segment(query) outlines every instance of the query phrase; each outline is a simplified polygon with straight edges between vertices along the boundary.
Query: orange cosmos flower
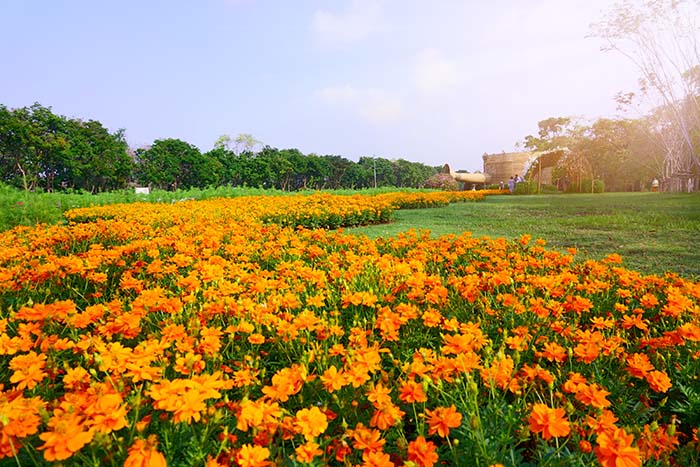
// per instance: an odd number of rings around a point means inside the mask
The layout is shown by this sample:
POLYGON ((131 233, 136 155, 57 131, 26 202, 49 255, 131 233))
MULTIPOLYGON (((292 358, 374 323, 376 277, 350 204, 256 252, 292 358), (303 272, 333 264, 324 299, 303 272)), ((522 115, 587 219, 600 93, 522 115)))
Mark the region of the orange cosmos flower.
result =
POLYGON ((350 447, 344 439, 334 438, 331 442, 327 449, 328 455, 333 454, 334 459, 340 463, 344 463, 345 459, 352 451, 350 447))
MULTIPOLYGON (((200 373, 204 368, 206 364, 202 359, 201 354, 195 354, 192 352, 188 352, 184 355, 181 355, 176 358, 175 364, 173 367, 175 371, 184 375, 189 375, 195 373, 200 373)), ((138 375, 140 376, 146 376, 145 378, 138 378, 133 382, 137 382, 138 379, 147 379, 146 372, 146 371, 150 371, 151 367, 136 369, 143 374, 138 375)), ((128 373, 134 373, 139 374, 136 372, 132 371, 128 373)))
POLYGON ((234 386, 239 388, 249 386, 258 383, 257 374, 258 376, 259 371, 254 369, 244 368, 245 369, 238 370, 233 373, 232 379, 234 386))
POLYGON ((347 383, 352 385, 354 388, 358 388, 371 379, 369 372, 361 366, 356 366, 352 365, 345 373, 344 372, 347 383))
POLYGON ((665 372, 657 371, 655 370, 648 373, 645 378, 652 390, 656 392, 665 393, 672 385, 670 379, 665 372))
POLYGON ((646 293, 640 300, 640 303, 643 307, 651 309, 652 308, 659 304, 657 297, 650 293, 646 293))
POLYGON ((205 467, 226 467, 225 465, 221 463, 215 458, 210 455, 209 455, 206 462, 205 467))
POLYGON ((299 446, 295 449, 295 452, 297 461, 305 463, 311 463, 315 457, 323 454, 323 451, 320 449, 318 444, 312 441, 307 441, 306 443, 299 446))
POLYGON ((477 353, 473 352, 467 352, 456 355, 453 361, 455 370, 464 373, 471 373, 473 370, 481 368, 480 361, 480 357, 477 353))
POLYGON ((637 353, 633 353, 627 357, 627 368, 626 368, 630 375, 639 378, 644 378, 648 372, 654 370, 654 368, 646 354, 637 353))
POLYGON ((133 277, 130 271, 126 271, 122 276, 120 280, 120 288, 123 290, 127 290, 131 289, 137 292, 141 292, 143 289, 143 281, 140 280, 133 277))
POLYGON ((27 354, 19 355, 15 357, 10 361, 9 366, 14 372, 10 378, 10 382, 17 383, 16 388, 19 390, 26 389, 32 389, 48 375, 44 370, 46 362, 46 354, 36 354, 33 350, 27 354))
POLYGON ((481 330, 477 328, 467 330, 461 334, 457 334, 453 335, 449 334, 445 335, 443 339, 445 344, 443 345, 441 350, 444 355, 457 354, 468 352, 476 351, 480 349, 485 345, 486 339, 481 330))
POLYGON ((38 448, 44 451, 44 458, 48 461, 59 461, 67 459, 93 439, 93 431, 84 431, 83 419, 76 414, 67 412, 57 409, 47 425, 51 428, 38 436, 45 443, 38 448))
POLYGON ((63 378, 63 382, 64 386, 68 389, 72 389, 89 384, 90 377, 89 373, 85 369, 81 367, 77 367, 75 368, 69 368, 63 378))
POLYGON ((509 349, 513 350, 522 351, 526 350, 528 348, 528 344, 529 336, 510 336, 505 339, 505 343, 507 344, 509 349))
POLYGON ((362 423, 358 423, 354 430, 348 430, 348 435, 352 437, 354 442, 353 443, 354 448, 358 450, 367 450, 371 451, 380 450, 385 443, 385 440, 381 439, 381 432, 378 430, 367 428, 362 423))
POLYGON ((644 331, 648 330, 647 320, 643 319, 640 314, 635 314, 634 316, 624 315, 621 322, 621 327, 624 329, 630 329, 634 327, 640 330, 644 331))
POLYGON ((678 288, 671 286, 666 290, 666 298, 667 302, 662 309, 663 315, 676 318, 682 313, 693 308, 693 302, 688 297, 684 296, 678 288))
POLYGON ((264 426, 269 425, 273 426, 279 424, 278 420, 282 413, 277 402, 269 403, 262 400, 254 401, 245 398, 240 404, 240 410, 237 414, 237 429, 243 431, 248 431, 251 427, 260 429, 264 426))
POLYGON ((283 368, 276 373, 272 378, 271 385, 262 388, 262 392, 271 399, 285 402, 290 398, 288 397, 295 394, 300 391, 304 381, 304 374, 307 368, 296 364, 291 367, 283 368))
POLYGON ((426 410, 426 415, 428 416, 429 434, 432 435, 437 433, 441 437, 446 438, 449 434, 451 428, 456 428, 460 426, 462 422, 462 414, 456 411, 456 407, 453 405, 447 408, 439 407, 434 410, 426 410))
POLYGON ((586 453, 590 453, 592 451, 592 447, 591 443, 587 440, 580 440, 579 443, 579 448, 582 452, 586 453))
POLYGON ((331 393, 340 389, 347 384, 347 380, 343 372, 338 372, 337 368, 332 364, 324 373, 320 378, 320 379, 323 384, 325 389, 330 393, 331 393))
POLYGON ((432 441, 427 441, 423 436, 419 436, 416 440, 410 442, 408 446, 408 460, 416 463, 420 467, 432 467, 437 462, 439 458, 436 445, 432 441))
POLYGON ((174 413, 173 421, 176 423, 183 422, 190 423, 193 421, 198 422, 201 418, 201 413, 207 408, 206 401, 207 395, 202 391, 186 380, 182 380, 170 381, 164 380, 157 386, 152 386, 148 393, 154 401, 154 407, 174 413))
POLYGON ((375 408, 380 409, 384 406, 393 402, 390 395, 391 389, 386 387, 380 382, 377 384, 367 392, 367 397, 370 402, 372 402, 375 408))
POLYGON ((677 331, 681 337, 688 340, 695 341, 695 342, 700 341, 700 327, 692 323, 685 323, 679 327, 677 331))
POLYGON ((634 438, 632 434, 627 434, 622 428, 618 428, 613 431, 604 432, 599 434, 597 440, 598 445, 594 449, 595 454, 603 467, 638 467, 642 465, 642 461, 639 449, 633 446, 632 443, 634 438))
POLYGON ((201 418, 202 413, 207 409, 206 399, 222 397, 218 389, 227 389, 233 386, 232 382, 219 380, 220 372, 209 375, 203 375, 195 376, 191 379, 162 380, 150 388, 147 393, 154 401, 153 406, 158 409, 173 412, 173 419, 175 423, 185 422, 189 424, 193 421, 198 422, 201 418))
POLYGON ((592 302, 588 299, 584 297, 577 296, 567 295, 566 300, 564 307, 566 311, 572 311, 579 314, 583 312, 589 311, 593 306, 592 302))
POLYGON ((90 406, 86 407, 85 412, 88 417, 86 424, 96 431, 103 433, 108 433, 119 430, 127 425, 127 409, 123 402, 121 395, 114 393, 96 395, 95 399, 90 406))
POLYGON ((619 254, 615 253, 609 255, 600 262, 606 263, 619 264, 623 262, 622 258, 619 254))
POLYGON ((150 435, 147 440, 140 439, 136 439, 133 444, 129 449, 127 458, 124 463, 124 467, 166 467, 167 465, 164 455, 157 450, 157 439, 155 435, 150 435))
POLYGON ((553 437, 556 438, 566 436, 570 433, 570 425, 565 416, 565 412, 563 408, 550 408, 544 404, 539 403, 534 405, 529 420, 530 430, 535 433, 540 433, 543 439, 547 440, 553 437))
POLYGON ((649 459, 653 456, 657 461, 668 454, 674 452, 678 447, 679 443, 677 435, 670 434, 673 428, 672 426, 666 427, 659 427, 652 429, 648 424, 644 426, 644 431, 638 442, 639 447, 645 459, 649 459))
POLYGON ((356 349, 353 355, 352 368, 354 369, 363 370, 369 373, 379 370, 381 363, 381 356, 378 349, 376 347, 369 347, 356 349))
POLYGON ((377 301, 377 297, 373 294, 369 292, 364 291, 360 291, 345 295, 342 299, 342 308, 347 308, 351 305, 358 306, 363 305, 369 307, 374 307, 377 301))
POLYGON ((265 341, 265 337, 261 334, 257 333, 253 333, 248 336, 247 341, 252 344, 257 345, 263 344, 265 341))
POLYGON ((599 434, 605 432, 613 431, 616 428, 615 423, 619 420, 611 411, 606 409, 601 412, 598 416, 598 418, 588 416, 586 420, 586 424, 590 427, 593 433, 599 434))
POLYGON ((580 390, 585 386, 587 382, 586 378, 579 373, 571 372, 568 379, 563 385, 563 390, 568 393, 576 393, 580 390))
POLYGON ((389 402, 376 409, 375 410, 370 420, 370 425, 378 428, 381 430, 386 430, 390 427, 395 425, 401 421, 401 419, 405 413, 397 406, 390 402, 389 402))
POLYGON ((381 451, 364 451, 362 455, 363 463, 360 465, 363 467, 394 467, 395 465, 390 459, 389 455, 381 451))
POLYGON ((389 341, 399 341, 399 331, 401 327, 405 322, 400 315, 392 311, 387 307, 383 307, 378 314, 376 321, 376 326, 380 331, 382 338, 389 341))
POLYGON ((423 402, 427 402, 427 397, 423 389, 422 385, 414 381, 408 381, 401 386, 400 391, 399 398, 404 402, 408 403, 423 402))
POLYGON ((427 309, 422 315, 423 324, 427 327, 431 328, 433 327, 437 327, 440 323, 443 317, 437 310, 433 309, 427 309))
POLYGON ((483 368, 481 371, 481 376, 485 385, 490 388, 495 384, 495 386, 502 389, 506 389, 510 384, 514 368, 514 362, 511 357, 506 355, 507 356, 502 356, 498 359, 493 361, 490 368, 483 368))
POLYGON ((322 292, 320 293, 315 294, 317 295, 311 296, 306 298, 306 305, 310 307, 315 307, 319 308, 324 306, 325 304, 325 298, 323 293, 322 292))
POLYGON ((241 448, 236 456, 236 460, 240 467, 267 467, 271 463, 267 460, 270 454, 269 449, 261 446, 246 444, 244 444, 241 448))
POLYGON ((2 392, 2 385, 0 385, 0 412, 2 419, 0 431, 0 458, 14 456, 17 451, 21 448, 20 439, 36 434, 41 423, 40 411, 46 404, 38 397, 30 399, 25 399, 23 395, 16 394, 12 395, 2 392))
POLYGON ((324 432, 328 425, 327 417, 319 408, 314 406, 310 409, 302 409, 296 412, 295 428, 300 431, 307 440, 310 440, 324 432))
POLYGON ((589 405, 593 407, 602 409, 610 406, 611 405, 607 398, 610 393, 595 383, 588 385, 583 384, 579 386, 578 391, 575 396, 577 400, 578 400, 584 404, 589 405))
POLYGON ((609 329, 613 328, 615 324, 615 320, 611 318, 593 317, 591 320, 592 328, 600 330, 609 329))
POLYGON ((591 341, 587 341, 578 344, 574 349, 574 353, 578 362, 583 362, 589 364, 595 360, 598 357, 600 349, 599 345, 595 342, 591 341))

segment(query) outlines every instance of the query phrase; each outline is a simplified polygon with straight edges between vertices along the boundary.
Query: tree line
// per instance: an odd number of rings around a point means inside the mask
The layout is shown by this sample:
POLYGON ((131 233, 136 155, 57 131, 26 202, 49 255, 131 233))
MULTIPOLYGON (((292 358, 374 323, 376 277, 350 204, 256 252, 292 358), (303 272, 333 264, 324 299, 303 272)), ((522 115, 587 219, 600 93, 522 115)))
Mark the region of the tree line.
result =
POLYGON ((39 188, 49 191, 68 188, 83 189, 91 191, 105 191, 125 187, 134 169, 123 130, 111 133, 98 121, 68 118, 54 114, 50 108, 37 103, 29 107, 10 109, 0 104, 0 182, 30 190, 39 188))
POLYGON ((697 0, 646 0, 642 2, 618 2, 601 21, 592 25, 592 36, 603 40, 602 50, 620 54, 636 67, 640 74, 638 91, 619 93, 617 101, 627 110, 636 108, 644 104, 652 104, 653 111, 633 125, 645 127, 645 133, 662 161, 658 171, 663 189, 671 191, 696 191, 700 182, 700 36, 699 32, 700 4, 697 0))
POLYGON ((552 171, 552 183, 562 191, 583 192, 591 192, 597 183, 607 191, 632 191, 649 190, 653 179, 661 179, 666 153, 658 141, 662 136, 657 133, 654 123, 654 114, 647 117, 636 119, 614 119, 602 118, 590 123, 585 123, 571 117, 554 117, 538 122, 538 135, 527 135, 524 141, 524 147, 538 155, 529 168, 526 178, 535 179, 542 167, 550 167, 552 171))
POLYGON ((524 147, 541 155, 531 168, 531 174, 538 172, 543 165, 554 166, 553 179, 556 184, 571 191, 588 191, 595 179, 604 182, 607 190, 620 191, 648 188, 653 179, 659 180, 662 191, 695 191, 700 186, 700 37, 697 20, 700 16, 700 2, 693 0, 647 0, 643 2, 623 2, 615 4, 605 16, 591 27, 591 36, 602 40, 602 50, 619 53, 639 70, 639 90, 628 92, 620 92, 616 99, 622 112, 643 116, 636 118, 600 119, 588 125, 569 117, 555 117, 540 121, 538 134, 525 137, 524 147), (646 112, 639 112, 643 107, 652 109, 646 112))
POLYGON ((171 190, 227 185, 277 189, 288 191, 303 189, 329 189, 381 187, 422 187, 430 177, 438 172, 439 168, 400 159, 388 159, 380 157, 361 157, 355 162, 338 155, 304 154, 297 149, 279 149, 260 144, 249 135, 240 135, 234 139, 228 136, 220 137, 211 151, 203 152, 193 145, 179 139, 159 139, 147 147, 131 150, 126 142, 123 129, 110 133, 100 122, 93 120, 84 121, 54 114, 50 108, 36 103, 29 107, 12 109, 0 104, 0 182, 27 190, 42 189, 48 191, 72 189, 97 192, 121 189, 134 185, 171 190))

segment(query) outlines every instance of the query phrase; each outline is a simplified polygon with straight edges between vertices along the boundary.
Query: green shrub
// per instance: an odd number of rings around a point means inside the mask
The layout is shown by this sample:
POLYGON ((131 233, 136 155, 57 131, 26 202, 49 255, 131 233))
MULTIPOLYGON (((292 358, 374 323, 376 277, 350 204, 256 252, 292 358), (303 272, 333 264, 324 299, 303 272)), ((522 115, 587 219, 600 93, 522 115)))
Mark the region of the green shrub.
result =
POLYGON ((591 187, 592 180, 587 179, 582 181, 581 188, 581 193, 603 193, 605 190, 605 185, 603 180, 597 179, 593 181, 593 187, 591 187))
POLYGON ((519 195, 536 194, 538 188, 536 182, 530 181, 524 181, 516 184, 513 193, 519 195))
POLYGON ((540 186, 539 191, 540 194, 554 194, 558 193, 558 188, 554 185, 548 184, 544 184, 540 186))
POLYGON ((537 181, 525 181, 517 184, 514 191, 514 194, 522 195, 531 194, 554 194, 558 193, 557 187, 553 185, 547 184, 538 185, 537 181))

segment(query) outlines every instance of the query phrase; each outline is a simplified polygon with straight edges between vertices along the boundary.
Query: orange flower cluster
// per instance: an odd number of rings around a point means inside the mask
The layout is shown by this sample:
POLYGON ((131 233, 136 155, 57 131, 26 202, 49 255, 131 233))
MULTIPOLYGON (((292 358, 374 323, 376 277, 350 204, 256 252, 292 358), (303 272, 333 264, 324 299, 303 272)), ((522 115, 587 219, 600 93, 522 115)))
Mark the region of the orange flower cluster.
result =
POLYGON ((189 465, 259 466, 293 464, 433 467, 438 464, 533 465, 558 455, 561 465, 641 466, 645 461, 683 465, 697 458, 698 443, 691 400, 700 370, 700 284, 673 275, 645 276, 621 267, 617 254, 598 261, 576 261, 574 254, 547 250, 544 241, 474 238, 470 234, 433 238, 425 231, 376 240, 318 228, 385 221, 394 209, 469 200, 474 194, 437 192, 344 196, 326 195, 240 198, 170 204, 138 204, 98 207, 70 212, 68 225, 13 229, 0 238, 0 458, 22 465, 33 462, 140 466, 189 465))

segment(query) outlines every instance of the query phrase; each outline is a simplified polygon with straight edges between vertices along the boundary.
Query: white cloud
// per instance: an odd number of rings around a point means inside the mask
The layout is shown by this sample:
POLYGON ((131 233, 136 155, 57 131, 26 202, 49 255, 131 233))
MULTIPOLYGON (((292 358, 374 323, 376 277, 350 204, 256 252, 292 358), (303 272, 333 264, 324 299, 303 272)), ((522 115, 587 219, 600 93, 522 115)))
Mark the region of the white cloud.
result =
POLYGON ((393 122, 401 118, 403 107, 400 99, 381 90, 373 88, 365 89, 358 89, 348 85, 325 87, 314 94, 324 102, 343 111, 350 113, 373 125, 380 125, 393 122))
POLYGON ((432 94, 439 93, 444 93, 454 89, 461 83, 463 77, 456 62, 451 61, 444 57, 441 51, 437 49, 428 48, 421 51, 416 58, 413 75, 414 81, 418 89, 423 92, 432 94))
POLYGON ((335 13, 323 10, 318 10, 314 13, 312 25, 313 29, 321 39, 329 42, 342 43, 350 43, 365 39, 382 28, 383 20, 383 12, 380 4, 375 0, 352 0, 345 11, 339 13, 335 13))

